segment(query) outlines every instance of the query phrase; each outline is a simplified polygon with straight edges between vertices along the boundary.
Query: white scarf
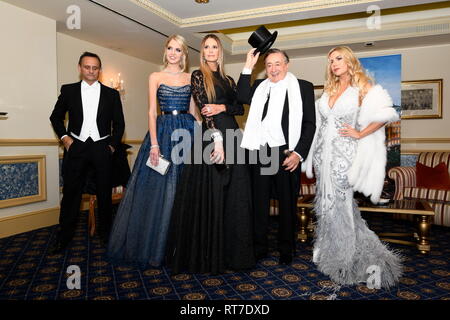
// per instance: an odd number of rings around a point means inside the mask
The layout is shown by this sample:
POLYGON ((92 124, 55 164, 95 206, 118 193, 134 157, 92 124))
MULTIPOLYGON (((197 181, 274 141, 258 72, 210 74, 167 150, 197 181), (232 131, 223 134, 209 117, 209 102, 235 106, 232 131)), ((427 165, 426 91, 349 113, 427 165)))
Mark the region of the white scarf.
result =
MULTIPOLYGON (((264 108, 270 88, 269 84, 270 80, 266 79, 262 82, 261 82, 255 91, 252 99, 248 116, 241 144, 241 147, 250 150, 260 150, 260 141, 262 126, 262 116, 264 108)), ((285 78, 287 85, 289 108, 289 145, 288 147, 290 151, 294 150, 300 138, 301 132, 303 109, 299 83, 297 78, 292 73, 288 72, 285 78)), ((279 101, 280 107, 284 107, 284 100, 279 101)))

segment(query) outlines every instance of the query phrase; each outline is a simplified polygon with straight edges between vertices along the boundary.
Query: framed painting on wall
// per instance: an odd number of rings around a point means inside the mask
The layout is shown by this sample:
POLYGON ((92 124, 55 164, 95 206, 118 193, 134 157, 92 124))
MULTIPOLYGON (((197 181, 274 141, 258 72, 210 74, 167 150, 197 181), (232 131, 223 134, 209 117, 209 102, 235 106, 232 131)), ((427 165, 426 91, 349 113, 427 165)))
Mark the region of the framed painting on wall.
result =
POLYGON ((20 155, 18 156, 0 156, 0 208, 15 206, 47 200, 46 191, 46 163, 45 155, 20 155))
POLYGON ((443 99, 442 94, 442 89, 443 79, 433 79, 430 80, 402 81, 401 101, 402 111, 401 119, 427 119, 442 118, 442 103, 443 99))

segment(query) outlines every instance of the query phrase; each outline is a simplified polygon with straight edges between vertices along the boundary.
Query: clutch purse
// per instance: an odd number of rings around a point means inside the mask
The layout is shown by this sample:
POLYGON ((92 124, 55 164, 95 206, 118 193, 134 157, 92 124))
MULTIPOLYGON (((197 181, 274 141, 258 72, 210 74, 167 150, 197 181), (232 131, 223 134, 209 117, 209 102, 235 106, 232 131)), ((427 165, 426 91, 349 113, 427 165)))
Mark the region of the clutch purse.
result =
POLYGON ((165 175, 168 171, 170 167, 171 163, 171 162, 167 160, 162 156, 164 155, 160 155, 158 165, 154 166, 151 162, 149 157, 146 163, 147 166, 156 171, 162 175, 165 175))

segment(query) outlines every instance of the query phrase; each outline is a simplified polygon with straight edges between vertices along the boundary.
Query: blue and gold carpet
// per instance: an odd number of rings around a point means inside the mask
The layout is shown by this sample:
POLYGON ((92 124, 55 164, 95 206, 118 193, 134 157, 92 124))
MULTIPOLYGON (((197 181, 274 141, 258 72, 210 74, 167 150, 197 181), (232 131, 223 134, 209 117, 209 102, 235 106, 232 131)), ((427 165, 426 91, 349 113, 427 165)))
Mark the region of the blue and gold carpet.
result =
MULTIPOLYGON (((368 289, 365 285, 351 286, 336 286, 329 278, 318 271, 312 261, 312 243, 297 243, 297 253, 291 266, 278 265, 277 253, 273 251, 271 256, 261 261, 254 270, 246 272, 229 272, 221 275, 213 276, 198 274, 182 274, 173 276, 167 268, 150 268, 143 270, 128 266, 114 266, 105 261, 105 249, 96 238, 89 238, 87 231, 87 214, 81 214, 75 237, 65 254, 49 255, 47 252, 57 230, 56 226, 44 228, 6 238, 0 239, 0 300, 183 300, 373 300, 448 300, 450 296, 450 270, 449 266, 450 248, 450 228, 432 226, 431 233, 432 252, 426 255, 421 254, 413 247, 390 244, 391 247, 401 251, 405 258, 404 274, 398 286, 388 290, 378 289, 368 289), (81 269, 80 289, 68 289, 67 282, 70 275, 67 271, 70 266, 77 266, 81 269)), ((363 215, 374 232, 412 232, 414 228, 411 222, 402 220, 393 220, 389 215, 371 214, 363 215)), ((271 242, 275 242, 276 218, 272 218, 271 242)))

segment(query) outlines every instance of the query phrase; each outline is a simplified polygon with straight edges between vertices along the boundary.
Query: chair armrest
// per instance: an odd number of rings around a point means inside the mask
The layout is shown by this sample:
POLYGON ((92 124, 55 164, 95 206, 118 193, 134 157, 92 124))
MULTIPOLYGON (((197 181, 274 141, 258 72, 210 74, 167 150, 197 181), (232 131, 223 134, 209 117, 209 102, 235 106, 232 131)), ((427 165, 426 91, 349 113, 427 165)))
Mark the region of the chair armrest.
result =
POLYGON ((408 167, 404 166, 395 167, 391 168, 388 172, 388 177, 395 181, 395 189, 394 200, 403 200, 404 196, 403 192, 405 187, 416 187, 416 167, 410 166, 408 167))
POLYGON ((112 194, 119 194, 123 193, 125 188, 122 186, 115 186, 117 187, 113 187, 112 190, 112 194))

